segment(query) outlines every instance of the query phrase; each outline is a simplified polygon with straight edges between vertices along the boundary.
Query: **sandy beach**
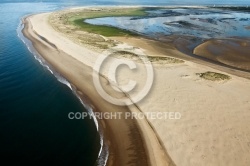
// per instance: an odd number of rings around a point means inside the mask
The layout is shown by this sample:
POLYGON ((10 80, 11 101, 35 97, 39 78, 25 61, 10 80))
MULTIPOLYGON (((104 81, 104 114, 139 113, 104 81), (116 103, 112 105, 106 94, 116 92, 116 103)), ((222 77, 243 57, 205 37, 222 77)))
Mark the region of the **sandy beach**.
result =
MULTIPOLYGON (((136 165, 169 166, 173 165, 182 166, 237 166, 250 166, 250 92, 250 81, 247 72, 233 70, 214 64, 210 64, 186 55, 175 49, 173 43, 162 45, 154 41, 138 37, 105 37, 76 30, 72 35, 65 32, 74 27, 62 26, 61 29, 55 28, 60 26, 56 21, 62 14, 73 13, 77 10, 85 10, 84 7, 51 13, 46 13, 29 16, 24 19, 24 34, 32 43, 41 56, 69 81, 76 90, 79 96, 97 112, 133 112, 137 113, 160 112, 172 112, 182 114, 180 119, 149 118, 139 119, 125 119, 99 120, 100 125, 104 132, 105 143, 109 146, 109 156, 107 165, 121 166, 128 165, 136 165), (99 40, 99 43, 118 43, 111 49, 118 51, 127 51, 137 54, 147 55, 153 57, 165 57, 170 58, 163 61, 157 59, 152 61, 154 72, 154 78, 153 85, 146 97, 142 100, 129 106, 117 106, 106 101, 97 93, 92 80, 92 74, 95 63, 103 49, 97 49, 86 43, 82 44, 79 39, 74 36, 81 36, 99 40), (213 81, 202 78, 199 73, 213 72, 227 75, 230 79, 225 80, 213 81), (174 56, 177 60, 170 59, 174 56)), ((143 64, 135 61, 138 66, 138 73, 124 70, 116 76, 120 82, 126 84, 131 79, 144 86, 147 77, 143 64)), ((109 81, 109 71, 108 66, 99 73, 105 90, 110 94, 119 98, 129 98, 128 94, 115 93, 109 81)), ((215 54, 206 50, 207 45, 211 46, 214 43, 206 43, 195 50, 195 54, 215 54)), ((108 65, 118 58, 114 56, 108 61, 108 65)), ((248 63, 240 67, 248 70, 248 63)), ((126 57, 117 57, 122 60, 130 59, 126 57)), ((141 90, 139 86, 134 93, 141 90)), ((240 50, 245 54, 245 50, 240 50)))
POLYGON ((194 54, 198 55, 202 57, 205 57, 211 60, 217 61, 226 65, 230 66, 246 71, 250 71, 250 57, 249 59, 250 44, 249 40, 245 39, 215 39, 213 40, 209 40, 198 46, 194 49, 194 54))
MULTIPOLYGON (((39 14, 41 15, 31 16, 24 20, 25 28, 23 31, 26 37, 30 39, 37 50, 43 57, 47 61, 68 80, 76 90, 78 94, 83 100, 91 105, 96 112, 100 111, 111 112, 121 111, 123 112, 130 111, 130 109, 126 107, 115 106, 115 105, 109 103, 100 97, 96 91, 92 82, 86 82, 86 80, 91 80, 92 74, 92 70, 90 66, 98 54, 92 51, 75 44, 71 41, 60 34, 55 32, 47 23, 47 21, 49 14, 39 14), (74 47, 67 47, 68 50, 59 50, 60 46, 55 41, 59 42, 59 43, 68 45, 69 44, 74 47), (57 34, 52 40, 44 34, 45 31, 48 35, 57 34), (75 57, 70 54, 66 54, 69 52, 75 52, 75 57), (38 35, 43 36, 43 41, 38 35), (36 30, 36 25, 41 28, 37 29, 36 30), (86 57, 91 58, 90 60, 85 59, 86 57), (45 42, 45 40, 51 42, 45 42)), ((169 157, 164 152, 155 134, 152 129, 144 126, 148 126, 147 121, 138 121, 131 119, 123 119, 105 120, 98 122, 105 132, 104 133, 105 142, 109 147, 109 157, 107 165, 174 165, 169 157), (142 132, 142 127, 145 128, 146 132, 142 132)), ((133 111, 138 111, 137 107, 133 107, 133 111)), ((107 81, 104 78, 103 81, 107 81)))

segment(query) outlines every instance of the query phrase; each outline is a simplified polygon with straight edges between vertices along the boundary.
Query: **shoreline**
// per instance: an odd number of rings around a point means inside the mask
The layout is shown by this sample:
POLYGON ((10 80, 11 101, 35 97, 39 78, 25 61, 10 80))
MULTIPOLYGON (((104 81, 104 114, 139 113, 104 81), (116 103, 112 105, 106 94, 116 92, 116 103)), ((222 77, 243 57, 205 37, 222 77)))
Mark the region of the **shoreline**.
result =
MULTIPOLYGON (((140 48, 148 55, 157 57, 161 56, 174 57, 186 60, 182 63, 154 63, 154 70, 156 77, 151 92, 140 102, 128 107, 115 106, 105 101, 98 95, 90 81, 85 82, 82 80, 91 80, 92 66, 96 59, 97 55, 87 47, 80 45, 67 35, 56 30, 51 27, 48 22, 48 13, 29 17, 26 19, 26 35, 33 40, 33 44, 53 67, 68 79, 76 88, 80 96, 87 96, 91 104, 96 107, 96 111, 115 111, 120 110, 134 112, 142 112, 145 114, 150 111, 159 112, 169 111, 180 112, 183 119, 171 121, 164 119, 148 119, 129 121, 102 121, 101 124, 108 135, 103 135, 108 140, 110 135, 111 139, 106 141, 110 148, 110 157, 107 165, 127 165, 131 164, 142 165, 158 166, 175 165, 195 166, 204 165, 227 165, 227 163, 248 165, 250 162, 247 158, 248 154, 247 151, 250 147, 248 142, 249 134, 248 126, 250 125, 248 119, 250 106, 249 102, 250 95, 246 92, 250 91, 250 84, 249 80, 233 75, 238 71, 232 71, 216 65, 207 63, 188 56, 174 49, 169 45, 160 49, 161 45, 157 46, 157 42, 153 41, 146 41, 142 38, 127 38, 122 37, 117 41, 140 48), (214 81, 209 81, 199 77, 203 73, 210 72, 223 73, 230 75, 230 80, 214 81), (31 28, 27 26, 35 25, 34 30, 43 37, 48 38, 49 44, 37 36, 31 28), (55 47, 49 43, 54 43, 55 47), (238 146, 239 143, 244 146, 238 146)), ((106 83, 107 90, 110 90, 109 82, 105 79, 105 74, 101 73, 101 80, 106 83)), ((142 82, 145 76, 141 75, 140 81, 142 82)), ((126 77, 126 73, 119 77, 126 77)), ((186 43, 182 43, 184 47, 186 43)))
MULTIPOLYGON (((108 160, 106 166, 115 165, 127 165, 127 163, 131 162, 131 158, 128 157, 130 153, 126 146, 133 143, 133 149, 137 152, 133 152, 138 159, 134 162, 142 162, 138 164, 147 165, 174 165, 169 157, 165 156, 166 154, 162 155, 165 157, 159 157, 163 160, 152 159, 152 157, 160 158, 156 156, 150 156, 150 158, 148 153, 152 153, 147 149, 153 147, 148 147, 149 143, 141 134, 147 134, 139 130, 140 128, 139 123, 145 125, 145 122, 138 122, 135 120, 128 120, 123 119, 123 123, 120 119, 119 122, 116 120, 97 120, 103 131, 104 143, 108 145, 109 151, 109 155, 108 160), (133 131, 133 139, 129 138, 126 134, 130 135, 128 134, 133 131), (117 124, 120 128, 124 128, 123 132, 127 130, 127 133, 121 133, 121 129, 117 128, 117 124), (123 137, 114 136, 119 132, 123 137)), ((33 46, 40 55, 58 72, 64 77, 66 78, 77 93, 84 102, 92 106, 94 112, 101 112, 102 108, 100 107, 106 107, 105 110, 110 109, 114 111, 116 109, 125 111, 131 111, 125 107, 115 106, 108 103, 99 97, 95 91, 93 86, 91 90, 87 89, 79 84, 83 81, 78 80, 68 73, 69 71, 65 70, 65 67, 62 66, 45 54, 53 54, 63 56, 64 60, 74 61, 74 65, 77 64, 86 71, 86 70, 90 71, 91 70, 89 66, 85 66, 69 55, 62 51, 51 45, 51 42, 46 42, 47 40, 43 40, 38 36, 36 36, 38 33, 34 31, 30 22, 28 19, 34 15, 32 15, 25 18, 23 22, 24 26, 23 32, 24 36, 32 42, 33 46), (98 104, 98 102, 94 102, 97 98, 102 100, 102 104, 98 104)), ((159 150, 161 148, 160 144, 155 141, 154 145, 158 146, 159 150)), ((88 78, 92 72, 87 72, 86 77, 88 78)), ((150 135, 155 135, 151 130, 151 133, 146 133, 150 135)), ((150 139, 156 139, 155 137, 150 139)))

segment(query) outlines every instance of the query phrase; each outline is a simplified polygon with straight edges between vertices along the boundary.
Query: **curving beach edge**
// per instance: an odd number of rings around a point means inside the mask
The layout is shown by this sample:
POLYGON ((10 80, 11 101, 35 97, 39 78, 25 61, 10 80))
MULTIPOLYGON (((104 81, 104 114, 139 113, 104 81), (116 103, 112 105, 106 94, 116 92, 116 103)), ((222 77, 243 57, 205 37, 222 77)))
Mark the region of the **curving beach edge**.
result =
MULTIPOLYGON (((30 40, 37 51, 48 63, 52 65, 54 69, 67 79, 80 97, 86 104, 91 106, 94 112, 129 112, 133 109, 133 112, 139 111, 136 105, 133 105, 129 108, 125 106, 115 106, 102 99, 96 91, 92 82, 92 67, 84 60, 87 64, 83 63, 76 58, 66 53, 48 38, 41 37, 39 30, 41 30, 50 35, 53 33, 59 35, 58 32, 54 31, 46 21, 50 13, 45 14, 41 14, 29 16, 23 19, 24 28, 23 31, 24 36, 30 40), (38 21, 39 29, 34 28, 34 23, 38 21)), ((170 158, 165 152, 162 146, 153 130, 149 125, 146 119, 137 121, 136 119, 128 119, 122 118, 120 119, 98 120, 99 125, 103 131, 104 143, 109 146, 107 166, 112 165, 120 165, 120 166, 133 164, 138 165, 150 165, 159 166, 168 165, 170 166, 175 165, 170 158)), ((80 47, 62 36, 59 40, 70 43, 76 47, 80 47)), ((93 56, 97 54, 91 50, 81 47, 84 51, 93 56)), ((52 37, 59 37, 57 36, 49 36, 52 37)))
MULTIPOLYGON (((107 41, 112 40, 117 42, 120 50, 129 48, 130 44, 133 49, 129 51, 135 53, 139 51, 156 58, 158 62, 152 61, 154 67, 155 77, 153 86, 149 94, 141 102, 127 106, 119 106, 109 103, 99 95, 94 86, 92 79, 93 67, 95 62, 102 50, 95 50, 87 45, 79 44, 75 38, 59 31, 50 22, 51 17, 60 19, 60 14, 79 12, 79 10, 98 10, 98 8, 78 8, 50 13, 45 13, 29 16, 23 19, 24 28, 23 31, 24 36, 30 40, 37 51, 53 68, 69 81, 83 101, 93 108, 93 112, 107 112, 111 113, 118 112, 176 112, 181 114, 181 118, 173 120, 167 119, 127 119, 123 117, 120 119, 103 119, 97 120, 103 132, 104 142, 108 146, 109 150, 108 160, 106 165, 111 166, 140 165, 163 166, 186 165, 184 166, 205 165, 226 165, 230 162, 232 166, 241 163, 246 166, 250 164, 249 156, 250 148, 249 138, 250 136, 249 124, 250 108, 250 80, 237 76, 243 76, 249 79, 249 74, 241 71, 233 71, 220 66, 199 61, 194 58, 189 57, 175 49, 173 49, 171 44, 163 49, 156 49, 161 45, 155 41, 139 37, 109 37, 108 39, 102 36, 107 41), (158 57, 166 57, 170 59, 161 62, 158 57)), ((105 73, 100 73, 101 80, 104 84, 106 89, 109 93, 113 93, 111 86, 105 73)), ((138 82, 143 82, 146 76, 142 76, 134 75, 138 82)), ((97 36, 83 31, 94 38, 97 36)), ((128 77, 127 74, 120 77, 128 77)), ((78 35, 83 32, 77 31, 78 35)), ((124 96, 129 98, 125 93, 124 96)))

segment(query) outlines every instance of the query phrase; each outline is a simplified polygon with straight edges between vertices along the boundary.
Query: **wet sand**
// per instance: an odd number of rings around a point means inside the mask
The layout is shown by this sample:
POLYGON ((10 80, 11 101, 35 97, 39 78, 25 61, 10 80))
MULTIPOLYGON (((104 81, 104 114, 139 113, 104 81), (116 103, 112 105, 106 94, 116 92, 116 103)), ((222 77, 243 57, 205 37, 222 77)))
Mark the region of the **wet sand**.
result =
POLYGON ((240 70, 244 70, 250 72, 250 54, 249 56, 250 48, 250 40, 244 39, 232 39, 228 38, 230 39, 213 39, 205 42, 194 49, 194 54, 203 57, 207 58, 214 61, 218 61, 219 62, 236 68, 240 70))
MULTIPOLYGON (((150 165, 158 166, 169 165, 174 165, 172 161, 169 157, 163 150, 154 132, 150 127, 146 119, 138 121, 135 119, 124 119, 124 113, 122 119, 117 119, 99 120, 99 124, 103 130, 105 143, 109 146, 109 153, 107 165, 117 166, 134 165, 141 165, 145 166, 150 165)), ((40 36, 36 30, 34 30, 30 20, 34 16, 30 16, 24 19, 24 28, 23 32, 26 37, 31 40, 34 47, 43 58, 57 71, 69 81, 78 93, 79 96, 92 107, 95 112, 130 112, 132 108, 134 113, 139 111, 136 105, 129 108, 126 106, 117 106, 110 103, 105 100, 97 93, 92 81, 85 81, 88 80, 92 80, 92 68, 73 57, 57 47, 47 38, 40 36)), ((105 90, 110 90, 111 88, 106 78, 102 76, 100 80, 106 84, 105 90)), ((90 54, 95 55, 90 50, 82 49, 90 54)), ((39 16, 36 20, 40 23, 39 16)), ((42 27, 41 31, 45 31, 42 27)), ((43 16, 42 18, 48 18, 43 16)))
POLYGON ((169 36, 163 38, 159 41, 136 37, 111 37, 111 39, 117 40, 123 42, 129 43, 135 47, 145 48, 145 52, 149 55, 154 56, 169 56, 182 59, 193 62, 213 68, 227 73, 246 78, 250 79, 250 73, 249 69, 250 65, 249 63, 250 59, 249 53, 249 40, 237 38, 233 39, 229 39, 221 40, 221 44, 212 44, 212 41, 216 41, 218 39, 213 39, 203 43, 199 43, 199 40, 196 38, 197 42, 190 41, 190 39, 195 39, 195 37, 179 36, 169 36), (213 51, 207 49, 207 47, 212 47, 213 51), (227 44, 231 43, 232 47, 227 44), (236 58, 240 57, 236 61, 235 57, 236 58))
MULTIPOLYGON (((123 107, 115 106, 105 101, 98 94, 93 87, 91 71, 98 55, 98 53, 86 47, 75 42, 77 38, 69 37, 65 33, 57 31, 48 24, 48 18, 50 14, 40 14, 26 18, 24 32, 34 45, 41 55, 77 88, 79 95, 85 95, 94 106, 96 111, 139 111, 143 113, 152 112, 178 112, 182 115, 181 119, 173 120, 165 119, 121 120, 117 120, 105 121, 101 123, 104 130, 106 141, 110 148, 110 156, 108 161, 108 165, 150 165, 155 166, 159 165, 198 166, 202 165, 207 166, 222 166, 237 165, 248 166, 250 163, 249 157, 250 153, 250 131, 249 127, 250 107, 250 80, 236 76, 236 74, 246 76, 249 73, 231 69, 214 63, 209 63, 201 59, 190 56, 179 51, 173 47, 176 43, 167 42, 163 43, 142 38, 124 37, 111 38, 115 40, 122 42, 120 49, 130 45, 133 52, 138 49, 147 55, 154 56, 176 57, 187 61, 180 63, 154 63, 154 70, 155 74, 154 83, 148 95, 140 102, 129 107, 123 107), (209 81, 201 78, 196 73, 203 73, 209 71, 221 73, 231 76, 231 80, 217 81, 209 81), (45 38, 56 46, 57 50, 49 44, 38 38, 34 31, 45 38)), ((144 74, 137 74, 133 75, 128 72, 118 75, 121 81, 128 77, 141 83, 148 77, 144 74)), ((106 79, 107 72, 101 73, 103 77, 102 81, 106 84, 105 88, 108 92, 113 93, 106 79)), ((186 47, 185 41, 178 43, 186 47)), ((72 32, 79 36, 79 32, 72 31, 72 32)), ((53 13, 58 17, 60 13, 53 13)), ((74 12, 72 9, 68 12, 74 12)))

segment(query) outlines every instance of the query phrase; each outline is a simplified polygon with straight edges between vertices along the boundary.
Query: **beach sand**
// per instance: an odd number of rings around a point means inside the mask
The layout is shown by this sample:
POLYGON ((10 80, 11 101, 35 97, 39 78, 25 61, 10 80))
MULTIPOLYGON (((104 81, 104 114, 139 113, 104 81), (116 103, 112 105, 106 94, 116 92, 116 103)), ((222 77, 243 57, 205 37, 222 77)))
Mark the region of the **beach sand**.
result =
MULTIPOLYGON (((94 111, 109 112, 126 112, 131 110, 128 107, 116 106, 106 101, 97 93, 92 81, 92 68, 90 67, 94 62, 98 55, 94 52, 78 45, 77 45, 52 29, 47 22, 49 14, 39 14, 41 15, 30 16, 24 20, 25 28, 23 32, 26 37, 32 41, 33 45, 42 57, 48 62, 68 80, 75 88, 81 98, 89 103, 93 107, 94 111), (67 48, 64 50, 60 49, 62 48, 67 48), (43 36, 42 39, 38 36, 43 36), (45 41, 50 41, 49 43, 45 41)), ((151 128, 144 126, 148 126, 147 121, 121 118, 123 119, 101 120, 99 123, 104 133, 105 142, 109 147, 109 157, 107 165, 154 165, 174 165, 162 148, 155 134, 151 128)), ((139 111, 136 107, 131 106, 130 108, 134 111, 139 111)), ((103 77, 102 82, 108 82, 103 77)), ((106 90, 110 88, 107 84, 106 90)))
POLYGON ((250 72, 246 72, 249 67, 249 55, 248 57, 249 46, 248 48, 249 40, 245 39, 227 39, 231 42, 235 41, 237 45, 236 47, 234 46, 228 50, 228 46, 227 42, 222 42, 218 45, 211 44, 211 42, 216 40, 216 39, 205 42, 200 44, 192 50, 186 46, 190 44, 189 37, 183 36, 184 37, 176 36, 169 36, 167 41, 158 41, 142 38, 136 37, 110 37, 112 39, 127 43, 135 47, 146 48, 142 50, 147 54, 151 56, 169 56, 179 58, 184 60, 189 61, 206 66, 210 67, 214 69, 234 75, 250 79, 250 72), (222 53, 223 56, 216 56, 216 51, 222 53), (236 62, 234 57, 237 57, 240 56, 236 62), (207 49, 208 45, 211 49, 213 46, 213 50, 207 49))
POLYGON ((250 71, 250 58, 249 54, 250 50, 250 41, 246 39, 232 39, 228 38, 230 39, 215 39, 209 40, 201 44, 194 49, 194 54, 207 58, 214 61, 217 61, 224 64, 237 68, 248 71, 250 71))
MULTIPOLYGON (((250 94, 250 80, 230 74, 230 70, 218 71, 220 67, 194 63, 193 58, 183 63, 153 63, 154 69, 154 80, 152 88, 146 97, 141 101, 128 107, 124 107, 114 105, 104 100, 96 91, 93 85, 92 78, 92 68, 99 54, 91 49, 78 44, 64 34, 53 29, 48 23, 50 13, 28 16, 24 22, 25 26, 24 33, 26 37, 30 39, 37 50, 53 67, 75 86, 81 97, 93 105, 95 111, 101 111, 116 112, 114 111, 133 112, 174 112, 182 114, 180 119, 159 119, 151 118, 139 120, 132 119, 106 120, 101 121, 105 139, 110 148, 110 153, 108 165, 140 165, 165 166, 169 165, 186 166, 229 166, 231 165, 250 166, 250 94), (221 73, 231 76, 231 80, 215 81, 211 81, 200 78, 196 73, 203 73, 209 71, 221 73), (43 40, 36 35, 38 34, 43 37, 43 40), (50 44, 44 40, 45 38, 50 44)), ((130 45, 139 49, 130 49, 130 51, 141 52, 153 56, 172 56, 187 60, 185 54, 179 52, 170 46, 163 49, 159 49, 152 47, 151 42, 146 39, 139 39, 122 37, 120 38, 112 38, 128 44, 121 44, 119 49, 126 48, 130 45)), ((125 70, 117 76, 120 81, 125 84, 128 79, 136 80, 138 84, 144 84, 147 74, 138 72, 132 73, 131 71, 125 70)), ((104 89, 114 96, 119 96, 113 91, 105 77, 108 77, 108 69, 105 69, 101 72, 104 89)), ((144 64, 136 62, 140 69, 144 64)), ((125 94, 121 98, 127 98, 125 94)), ((113 58, 109 63, 115 60, 113 58)))

